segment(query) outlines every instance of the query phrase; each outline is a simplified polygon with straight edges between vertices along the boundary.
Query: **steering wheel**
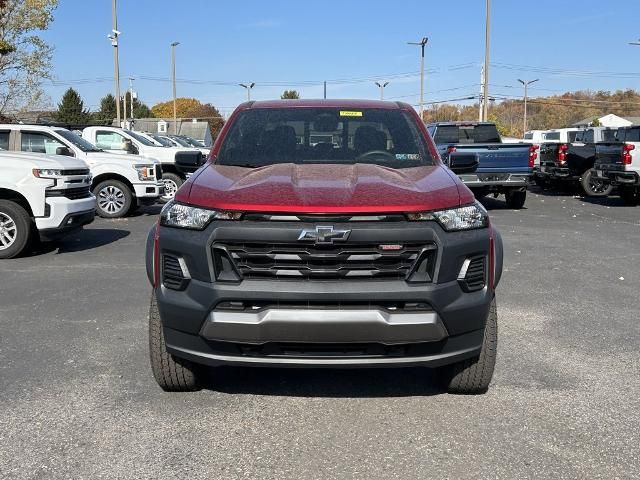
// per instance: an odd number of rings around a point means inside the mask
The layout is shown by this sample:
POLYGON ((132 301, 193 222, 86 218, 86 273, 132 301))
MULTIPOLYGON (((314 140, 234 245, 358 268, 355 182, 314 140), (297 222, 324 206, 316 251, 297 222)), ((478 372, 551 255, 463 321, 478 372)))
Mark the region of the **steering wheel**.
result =
POLYGON ((358 156, 357 159, 365 159, 376 156, 382 156, 391 159, 395 160, 395 155, 388 152, 389 151, 383 150, 373 150, 368 152, 367 152, 358 156))

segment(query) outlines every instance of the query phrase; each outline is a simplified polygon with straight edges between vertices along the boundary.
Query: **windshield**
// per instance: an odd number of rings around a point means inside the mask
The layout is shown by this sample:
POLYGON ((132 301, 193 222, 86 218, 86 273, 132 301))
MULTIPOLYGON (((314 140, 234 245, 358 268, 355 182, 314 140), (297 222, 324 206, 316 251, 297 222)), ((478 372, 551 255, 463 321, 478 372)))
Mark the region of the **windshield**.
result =
POLYGON ((126 133, 136 140, 142 144, 146 146, 157 146, 152 142, 148 139, 141 135, 129 130, 124 130, 125 134, 126 133))
POLYGON ((55 132, 59 135, 67 140, 82 151, 85 152, 98 152, 103 151, 85 139, 74 132, 64 129, 56 129, 55 132))
POLYGON ((246 110, 240 113, 226 137, 217 160, 217 164, 256 167, 284 163, 315 164, 349 164, 362 163, 382 165, 392 168, 404 168, 435 164, 411 115, 400 110, 372 109, 304 108, 270 108, 246 110))
POLYGON ((172 142, 168 139, 157 135, 151 134, 147 134, 150 136, 155 140, 161 144, 163 146, 168 147, 172 147, 174 146, 172 142))
POLYGON ((182 146, 186 147, 190 147, 191 146, 189 142, 187 142, 184 138, 176 136, 172 136, 171 138, 177 143, 182 146))

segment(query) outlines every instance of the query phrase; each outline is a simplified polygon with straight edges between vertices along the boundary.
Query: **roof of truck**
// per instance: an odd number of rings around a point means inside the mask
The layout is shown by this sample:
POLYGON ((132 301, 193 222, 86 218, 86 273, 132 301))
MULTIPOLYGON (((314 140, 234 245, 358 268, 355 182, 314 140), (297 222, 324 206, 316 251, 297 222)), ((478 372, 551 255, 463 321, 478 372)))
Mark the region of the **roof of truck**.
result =
POLYGON ((246 102, 239 107, 247 109, 254 108, 282 108, 286 107, 331 108, 377 109, 404 109, 409 105, 399 102, 395 102, 375 100, 341 99, 288 99, 284 100, 271 100, 246 102))

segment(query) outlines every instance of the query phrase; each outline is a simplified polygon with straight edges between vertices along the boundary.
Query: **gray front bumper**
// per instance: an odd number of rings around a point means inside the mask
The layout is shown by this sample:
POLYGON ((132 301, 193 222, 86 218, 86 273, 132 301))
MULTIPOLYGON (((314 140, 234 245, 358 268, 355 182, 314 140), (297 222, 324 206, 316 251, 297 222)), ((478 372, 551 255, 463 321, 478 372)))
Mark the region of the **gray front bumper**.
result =
MULTIPOLYGON (((512 187, 527 186, 530 175, 528 174, 508 174, 507 178, 493 179, 491 178, 491 174, 461 174, 457 176, 462 180, 464 184, 470 187, 491 186, 507 186, 512 187)), ((496 176, 502 175, 504 174, 496 174, 496 176)))
POLYGON ((397 313, 375 309, 371 310, 349 309, 340 310, 330 309, 267 309, 257 312, 211 311, 199 334, 208 340, 255 344, 270 342, 337 343, 362 343, 375 342, 388 345, 440 341, 448 336, 447 330, 435 312, 397 313))

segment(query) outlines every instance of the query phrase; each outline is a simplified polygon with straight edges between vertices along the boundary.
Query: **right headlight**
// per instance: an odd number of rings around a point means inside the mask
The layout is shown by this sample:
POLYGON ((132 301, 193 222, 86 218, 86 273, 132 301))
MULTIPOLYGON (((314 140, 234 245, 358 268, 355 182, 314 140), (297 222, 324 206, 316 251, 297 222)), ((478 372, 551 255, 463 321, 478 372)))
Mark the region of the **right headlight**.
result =
POLYGON ((241 212, 222 211, 202 208, 191 206, 170 201, 162 208, 160 216, 160 224, 164 226, 198 230, 203 230, 213 219, 222 220, 238 220, 243 216, 241 212))
POLYGON ((408 213, 407 218, 411 221, 437 221, 446 231, 458 231, 476 229, 487 227, 489 223, 489 218, 486 210, 478 201, 472 205, 451 209, 428 212, 408 213))

